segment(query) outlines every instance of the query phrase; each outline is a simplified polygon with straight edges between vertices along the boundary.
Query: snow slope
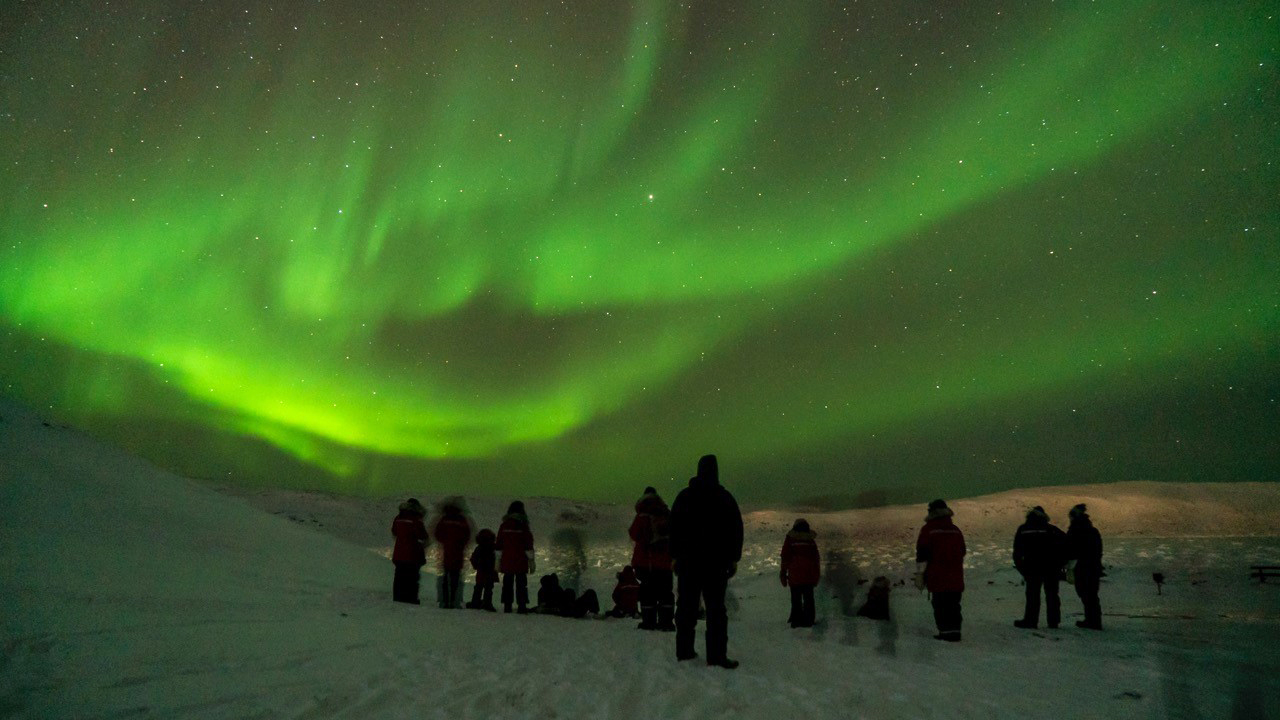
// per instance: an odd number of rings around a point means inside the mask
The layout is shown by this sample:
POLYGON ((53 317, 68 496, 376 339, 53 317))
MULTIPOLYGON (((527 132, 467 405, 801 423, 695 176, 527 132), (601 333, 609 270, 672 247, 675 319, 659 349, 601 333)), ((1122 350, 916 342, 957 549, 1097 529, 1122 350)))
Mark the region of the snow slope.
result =
MULTIPOLYGON (((744 664, 734 672, 674 661, 672 635, 636 631, 632 623, 440 610, 429 603, 433 578, 425 575, 423 607, 390 603, 389 523, 395 504, 309 493, 259 492, 236 496, 169 474, 6 403, 0 406, 0 634, 0 718, 666 718, 1273 717, 1280 711, 1280 583, 1261 586, 1244 576, 1250 562, 1280 563, 1275 486, 1095 486, 1024 491, 952 502, 971 545, 963 644, 936 643, 926 598, 907 587, 894 588, 892 624, 842 616, 833 585, 819 591, 820 628, 796 631, 785 626, 788 597, 776 580, 776 552, 794 512, 763 510, 749 514, 747 552, 731 588, 730 653, 744 664), (1009 623, 1021 610, 1021 589, 1008 562, 1008 540, 1026 505, 1037 501, 1059 520, 1078 498, 1086 499, 1106 539, 1110 575, 1102 590, 1107 631, 1017 631, 1009 623), (1169 577, 1157 596, 1150 573, 1169 577)), ((542 572, 581 565, 582 583, 608 598, 613 572, 626 559, 629 504, 603 507, 537 497, 529 501, 542 572)), ((920 507, 810 514, 827 555, 841 562, 827 575, 856 589, 857 576, 906 573, 920 507)), ((495 526, 506 500, 473 500, 472 512, 481 525, 495 526)), ((1079 602, 1064 588, 1066 626, 1078 617, 1079 602)))

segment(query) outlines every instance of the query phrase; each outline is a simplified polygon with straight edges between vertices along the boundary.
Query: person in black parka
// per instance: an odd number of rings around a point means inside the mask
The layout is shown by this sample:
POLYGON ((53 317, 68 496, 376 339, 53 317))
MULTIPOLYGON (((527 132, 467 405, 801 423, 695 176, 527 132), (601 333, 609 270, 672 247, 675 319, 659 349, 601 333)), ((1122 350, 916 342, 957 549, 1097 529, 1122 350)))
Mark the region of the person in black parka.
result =
POLYGON ((727 657, 727 613, 725 602, 728 580, 735 574, 743 543, 743 522, 736 500, 719 482, 716 455, 706 455, 699 459, 697 474, 677 496, 671 508, 670 531, 670 548, 677 578, 676 639, 677 660, 695 659, 694 641, 700 601, 705 605, 707 626, 705 640, 708 665, 732 669, 739 663, 727 657))
POLYGON ((1060 621, 1059 581, 1065 561, 1065 534, 1058 528, 1050 523, 1047 513, 1038 505, 1028 511, 1025 523, 1018 528, 1013 542, 1013 559, 1015 566, 1024 578, 1026 586, 1026 599, 1024 617, 1014 622, 1014 626, 1025 629, 1035 629, 1038 624, 1040 609, 1040 596, 1042 587, 1045 598, 1047 628, 1056 629, 1060 621))
POLYGON ((1100 581, 1103 573, 1102 558, 1103 546, 1100 534, 1090 520, 1085 504, 1078 504, 1069 511, 1070 523, 1066 536, 1068 564, 1068 581, 1073 583, 1084 606, 1085 619, 1076 623, 1078 627, 1102 631, 1101 610, 1099 597, 1100 581))

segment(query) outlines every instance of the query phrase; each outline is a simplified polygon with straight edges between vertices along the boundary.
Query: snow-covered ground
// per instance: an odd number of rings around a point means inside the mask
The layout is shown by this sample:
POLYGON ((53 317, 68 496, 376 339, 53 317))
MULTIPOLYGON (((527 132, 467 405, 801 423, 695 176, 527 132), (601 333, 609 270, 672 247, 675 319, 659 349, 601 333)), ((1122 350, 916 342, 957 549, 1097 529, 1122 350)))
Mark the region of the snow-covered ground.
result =
MULTIPOLYGON (((743 662, 735 672, 675 661, 672 634, 637 632, 632 621, 568 619, 440 610, 431 603, 435 578, 424 573, 424 605, 415 608, 390 602, 389 524, 397 499, 373 500, 297 492, 218 489, 172 475, 65 428, 49 426, 21 408, 0 402, 0 718, 103 718, 882 718, 1260 718, 1280 716, 1280 581, 1262 586, 1246 576, 1250 563, 1280 564, 1280 487, 1272 483, 1221 485, 1122 484, 1024 490, 950 502, 970 544, 963 643, 936 643, 927 599, 907 585, 893 588, 893 623, 842 616, 834 585, 819 591, 820 626, 808 631, 786 627, 788 595, 776 579, 777 552, 794 511, 749 512, 745 560, 731 586, 730 654, 743 662), (1104 535, 1109 576, 1102 587, 1105 632, 1076 630, 1080 603, 1064 585, 1064 629, 1027 632, 1011 627, 1021 611, 1021 588, 1008 560, 1009 541, 1027 505, 1043 504, 1056 521, 1083 499, 1104 535), (1152 572, 1167 577, 1158 595, 1152 572)), ((527 500, 538 545, 539 572, 581 573, 580 587, 595 587, 606 606, 616 568, 626 561, 630 500, 611 507, 534 497, 527 500)), ((884 573, 899 582, 907 575, 922 506, 807 514, 826 554, 840 566, 827 576, 855 589, 854 608, 866 597, 856 580, 884 573)), ((472 515, 481 526, 494 527, 508 499, 472 499, 472 515)), ((670 500, 677 488, 659 488, 670 500)))

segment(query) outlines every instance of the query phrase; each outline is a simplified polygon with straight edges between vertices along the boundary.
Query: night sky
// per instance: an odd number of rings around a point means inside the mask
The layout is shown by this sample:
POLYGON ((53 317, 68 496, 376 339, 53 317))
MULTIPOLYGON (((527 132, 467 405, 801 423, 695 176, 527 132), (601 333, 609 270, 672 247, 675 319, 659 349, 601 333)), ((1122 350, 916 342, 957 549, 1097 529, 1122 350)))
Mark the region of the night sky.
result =
POLYGON ((718 453, 723 481, 746 502, 860 505, 959 496, 1019 486, 1131 480, 1276 480, 1280 471, 1280 16, 1274 2, 550 2, 192 2, 8 2, 0 46, 0 391, 188 475, 236 482, 379 493, 405 490, 631 501, 649 483, 670 495, 693 473, 699 454, 718 453))

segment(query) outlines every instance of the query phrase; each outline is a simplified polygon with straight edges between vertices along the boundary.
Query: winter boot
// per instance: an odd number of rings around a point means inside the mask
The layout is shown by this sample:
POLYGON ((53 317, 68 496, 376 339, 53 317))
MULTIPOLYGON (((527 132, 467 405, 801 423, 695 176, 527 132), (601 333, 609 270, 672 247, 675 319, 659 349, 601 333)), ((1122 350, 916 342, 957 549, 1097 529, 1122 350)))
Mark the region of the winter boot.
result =
POLYGON ((674 612, 673 606, 669 605, 659 605, 657 609, 657 618, 656 629, 665 632, 674 632, 676 628, 673 620, 674 612))
POLYGON ((1013 623, 1014 626, 1021 629, 1031 629, 1033 630, 1037 628, 1037 623, 1033 621, 1021 620, 1015 620, 1013 623))
POLYGON ((653 606, 643 606, 641 612, 641 621, 637 627, 642 630, 654 630, 658 629, 657 618, 657 608, 653 606))
POLYGON ((730 659, 726 658, 720 658, 716 660, 708 660, 707 665, 709 666, 720 667, 726 669, 736 669, 740 664, 738 661, 730 659))

